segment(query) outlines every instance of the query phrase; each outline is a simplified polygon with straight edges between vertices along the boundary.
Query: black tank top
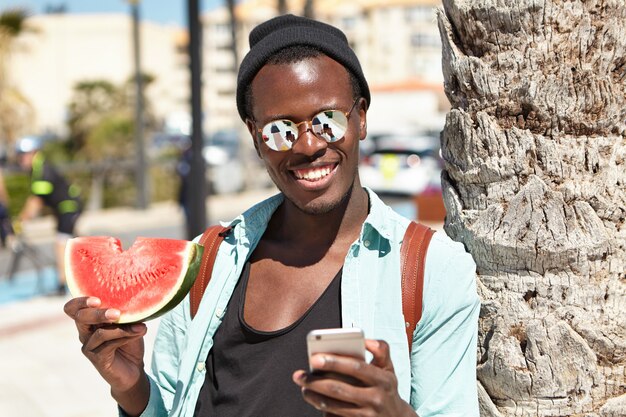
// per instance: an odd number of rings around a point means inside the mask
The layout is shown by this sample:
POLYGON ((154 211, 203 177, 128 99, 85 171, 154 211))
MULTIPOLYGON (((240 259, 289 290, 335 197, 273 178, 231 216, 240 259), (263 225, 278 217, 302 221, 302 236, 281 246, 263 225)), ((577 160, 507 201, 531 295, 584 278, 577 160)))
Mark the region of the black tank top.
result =
POLYGON ((303 400, 300 389, 292 380, 292 373, 298 369, 308 369, 306 334, 312 329, 341 327, 340 287, 342 271, 340 270, 320 297, 301 318, 291 325, 281 330, 270 332, 257 331, 246 324, 243 317, 243 309, 250 267, 248 262, 230 300, 223 321, 214 336, 214 343, 206 362, 206 376, 195 408, 194 417, 295 417, 318 417, 322 414, 303 400))

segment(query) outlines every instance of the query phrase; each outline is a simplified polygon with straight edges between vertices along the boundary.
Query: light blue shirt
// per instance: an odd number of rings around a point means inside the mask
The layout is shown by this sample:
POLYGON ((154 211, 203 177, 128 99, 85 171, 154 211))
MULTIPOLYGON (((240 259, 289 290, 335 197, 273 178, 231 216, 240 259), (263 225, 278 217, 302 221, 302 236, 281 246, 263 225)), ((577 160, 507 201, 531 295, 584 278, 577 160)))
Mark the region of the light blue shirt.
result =
MULTIPOLYGON (((398 390, 401 398, 410 403, 420 417, 439 416, 478 416, 476 377, 477 325, 480 305, 475 282, 475 265, 470 255, 466 253, 462 244, 454 242, 441 232, 435 233, 430 244, 425 263, 422 317, 414 333, 412 351, 409 357, 402 307, 399 251, 409 220, 399 215, 381 201, 371 190, 367 190, 370 198, 370 212, 364 223, 359 237, 350 248, 344 262, 341 285, 342 322, 344 327, 360 327, 369 339, 384 339, 390 346, 392 360, 398 381, 398 390)), ((213 343, 213 337, 221 322, 237 281, 248 258, 261 238, 273 213, 285 198, 279 194, 254 206, 227 225, 235 227, 219 249, 212 277, 193 322, 190 316, 189 297, 162 319, 155 341, 150 379, 151 388, 149 402, 142 416, 193 416, 197 398, 205 378, 205 362, 213 343)))

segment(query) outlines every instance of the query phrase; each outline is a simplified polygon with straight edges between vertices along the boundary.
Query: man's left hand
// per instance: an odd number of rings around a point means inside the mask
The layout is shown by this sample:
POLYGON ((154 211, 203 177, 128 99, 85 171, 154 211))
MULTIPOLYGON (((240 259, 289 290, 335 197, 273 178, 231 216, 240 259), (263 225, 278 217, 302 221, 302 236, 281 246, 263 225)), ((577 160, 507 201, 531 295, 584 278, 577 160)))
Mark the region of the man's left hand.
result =
POLYGON ((411 407, 399 397, 397 389, 397 381, 390 356, 388 344, 381 340, 373 340, 367 339, 365 348, 373 354, 373 360, 369 364, 359 359, 325 353, 314 355, 311 359, 311 364, 316 372, 312 374, 302 370, 294 371, 293 378, 294 382, 302 388, 302 395, 305 400, 316 408, 324 412, 326 416, 372 416, 387 417, 417 416, 411 407))

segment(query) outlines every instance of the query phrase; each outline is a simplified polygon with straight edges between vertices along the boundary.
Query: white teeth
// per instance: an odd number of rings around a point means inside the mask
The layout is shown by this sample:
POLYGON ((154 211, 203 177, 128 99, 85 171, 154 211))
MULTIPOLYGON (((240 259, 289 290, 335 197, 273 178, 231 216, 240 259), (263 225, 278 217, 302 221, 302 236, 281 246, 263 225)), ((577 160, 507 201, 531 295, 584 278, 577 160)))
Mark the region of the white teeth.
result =
POLYGON ((332 170, 330 167, 326 167, 322 168, 309 170, 298 170, 294 171, 295 175, 298 179, 317 180, 330 174, 332 170))

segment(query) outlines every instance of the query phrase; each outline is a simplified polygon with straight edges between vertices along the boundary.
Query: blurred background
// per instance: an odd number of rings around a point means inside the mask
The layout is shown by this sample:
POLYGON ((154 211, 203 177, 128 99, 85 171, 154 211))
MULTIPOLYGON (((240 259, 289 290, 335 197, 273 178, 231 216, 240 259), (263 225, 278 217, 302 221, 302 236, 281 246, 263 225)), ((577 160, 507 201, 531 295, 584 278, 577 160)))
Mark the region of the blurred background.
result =
MULTIPOLYGON (((186 1, 145 0, 140 2, 81 0, 72 1, 0 0, 0 157, 5 166, 5 178, 11 199, 11 212, 17 212, 23 200, 25 179, 11 164, 14 143, 26 134, 44 139, 47 158, 58 165, 81 188, 88 210, 136 204, 143 192, 148 203, 176 198, 180 180, 175 174, 177 160, 190 144, 191 127, 189 42, 186 1), (147 178, 141 182, 136 181, 138 159, 147 178), (133 33, 133 8, 138 9, 138 34, 133 33), (137 118, 137 91, 142 91, 141 118, 137 118), (138 140, 146 156, 138 155, 138 140)), ((269 185, 235 108, 236 66, 247 50, 247 34, 257 24, 281 12, 305 14, 336 25, 345 32, 360 59, 373 93, 368 119, 369 137, 363 145, 363 164, 368 168, 362 182, 378 191, 417 193, 439 182, 424 178, 439 175, 423 159, 438 159, 438 137, 448 105, 442 86, 440 43, 434 10, 439 0, 315 0, 301 1, 255 0, 237 2, 209 0, 200 4, 202 87, 201 91, 203 154, 207 167, 206 174, 210 193, 232 193, 269 185), (381 139, 386 143, 382 150, 377 149, 381 139)))
MULTIPOLYGON (((439 228, 445 216, 440 187, 441 162, 439 137, 449 105, 443 89, 440 39, 435 16, 440 0, 138 0, 0 0, 0 168, 9 197, 8 206, 12 218, 21 210, 30 188, 29 173, 18 169, 14 145, 24 137, 35 137, 43 143, 42 152, 72 184, 79 186, 85 210, 78 223, 78 234, 118 236, 128 246, 137 235, 184 238, 198 230, 190 227, 181 190, 189 177, 207 191, 194 215, 209 224, 234 217, 245 208, 275 192, 235 108, 236 68, 248 49, 248 34, 255 25, 281 13, 309 16, 333 24, 345 32, 361 63, 373 96, 368 116, 368 136, 361 144, 361 181, 382 195, 400 213, 439 228)), ((0 375, 11 377, 0 383, 0 415, 43 416, 103 416, 116 414, 107 389, 81 354, 71 322, 62 315, 62 297, 41 297, 54 279, 53 257, 54 225, 47 215, 22 226, 22 261, 15 275, 5 272, 17 255, 10 247, 0 248, 0 311, 5 319, 0 322, 0 375)))

